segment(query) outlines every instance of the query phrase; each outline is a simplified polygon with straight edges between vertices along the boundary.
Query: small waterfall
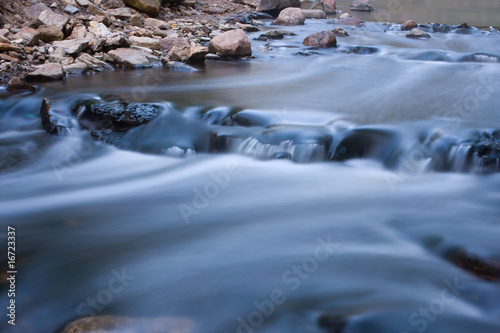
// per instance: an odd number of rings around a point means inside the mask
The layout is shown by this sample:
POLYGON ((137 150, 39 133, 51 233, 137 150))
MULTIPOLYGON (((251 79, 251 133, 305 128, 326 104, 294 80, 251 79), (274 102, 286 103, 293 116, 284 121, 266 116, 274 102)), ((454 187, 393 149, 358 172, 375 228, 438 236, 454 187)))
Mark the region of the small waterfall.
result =
POLYGON ((470 159, 472 150, 472 146, 468 145, 462 145, 458 146, 453 146, 450 150, 448 157, 451 165, 450 167, 450 171, 457 172, 468 172, 470 165, 470 159))

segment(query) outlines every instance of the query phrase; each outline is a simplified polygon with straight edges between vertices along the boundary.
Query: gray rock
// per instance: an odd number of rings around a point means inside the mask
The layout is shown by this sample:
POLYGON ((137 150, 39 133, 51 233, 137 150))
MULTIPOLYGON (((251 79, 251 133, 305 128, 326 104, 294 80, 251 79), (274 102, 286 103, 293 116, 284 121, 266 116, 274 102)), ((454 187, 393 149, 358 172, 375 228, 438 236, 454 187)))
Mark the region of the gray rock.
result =
POLYGON ((72 15, 77 13, 79 10, 79 9, 69 4, 67 4, 64 9, 63 11, 72 15))
POLYGON ((271 24, 276 25, 284 25, 288 26, 295 25, 303 25, 305 21, 305 17, 301 9, 299 8, 287 8, 283 10, 282 10, 279 15, 277 19, 271 24))
POLYGON ((117 8, 108 10, 107 13, 108 14, 112 16, 114 16, 120 19, 124 19, 126 20, 131 18, 132 16, 131 10, 129 8, 125 7, 123 8, 117 8))
POLYGON ((404 37, 418 39, 426 39, 431 38, 431 36, 423 30, 416 28, 413 29, 404 37))
POLYGON ((69 65, 63 67, 66 72, 67 77, 68 76, 70 75, 72 76, 76 76, 85 74, 88 70, 89 69, 87 65, 84 63, 79 62, 77 63, 73 63, 69 65))
POLYGON ((322 0, 303 0, 301 3, 300 8, 304 10, 319 10, 323 11, 324 9, 324 1, 322 0))
POLYGON ((339 25, 359 25, 363 23, 364 23, 364 21, 356 17, 351 17, 347 18, 341 18, 334 21, 334 24, 339 25))
POLYGON ((129 20, 130 25, 135 26, 143 27, 144 21, 143 17, 139 14, 135 14, 131 16, 129 20))
POLYGON ((118 49, 110 51, 107 53, 111 58, 115 62, 126 67, 135 68, 145 68, 152 67, 154 64, 159 62, 158 58, 144 51, 135 49, 127 48, 118 48, 118 49))
POLYGON ((160 20, 152 18, 146 18, 144 21, 144 26, 149 26, 151 27, 160 29, 165 30, 169 29, 171 26, 170 24, 162 20, 160 20))
POLYGON ((132 7, 145 13, 152 16, 156 16, 158 15, 161 8, 161 4, 159 0, 124 0, 123 2, 128 6, 132 7))
POLYGON ((258 11, 270 14, 274 16, 277 16, 280 12, 282 10, 289 7, 300 7, 300 0, 260 0, 260 1, 259 5, 257 9, 258 11))
POLYGON ((94 34, 97 38, 106 38, 111 35, 111 31, 102 23, 94 21, 90 21, 92 22, 89 22, 89 31, 94 34))
POLYGON ((87 0, 75 0, 78 5, 86 8, 87 7, 91 5, 91 4, 92 3, 87 0))
POLYGON ((33 81, 46 81, 63 79, 65 76, 65 72, 63 68, 60 64, 52 63, 36 66, 36 70, 26 75, 25 79, 33 81))
POLYGON ((69 19, 67 16, 55 13, 50 10, 45 10, 38 16, 38 20, 44 25, 48 25, 49 26, 51 25, 56 27, 62 31, 67 23, 68 23, 69 19))
MULTIPOLYGON (((239 58, 244 57, 251 56, 252 52, 251 47, 251 43, 246 35, 243 30, 239 29, 226 32, 213 38, 210 42, 208 47, 210 53, 216 54, 221 57, 230 58, 239 58)), ((297 8, 297 10, 301 10, 297 8)))
POLYGON ((40 33, 38 30, 28 27, 22 27, 14 36, 13 34, 13 39, 21 39, 23 40, 25 45, 30 46, 30 47, 35 45, 39 43, 40 37, 40 33))
POLYGON ((131 45, 147 48, 153 50, 160 50, 161 48, 161 44, 160 46, 159 40, 153 38, 133 36, 129 38, 131 45))
POLYGON ((66 39, 68 40, 61 41, 57 41, 53 42, 53 46, 57 48, 59 48, 63 50, 65 54, 71 55, 75 55, 81 52, 87 48, 89 44, 89 39, 72 39, 74 40, 66 39))
POLYGON ((326 13, 322 10, 304 10, 303 8, 302 12, 304 15, 306 19, 326 19, 327 17, 326 13))
POLYGON ((351 15, 348 13, 344 13, 340 15, 339 19, 342 19, 351 18, 351 15))
POLYGON ((346 30, 340 27, 338 27, 334 29, 333 28, 332 33, 337 37, 348 37, 349 35, 346 30))
POLYGON ((52 11, 48 6, 42 3, 40 3, 35 5, 27 7, 24 10, 25 15, 29 18, 32 19, 36 19, 44 10, 52 11))
POLYGON ((94 70, 111 70, 114 68, 113 67, 106 63, 86 53, 82 53, 75 61, 77 63, 82 63, 86 64, 88 68, 90 68, 94 70))

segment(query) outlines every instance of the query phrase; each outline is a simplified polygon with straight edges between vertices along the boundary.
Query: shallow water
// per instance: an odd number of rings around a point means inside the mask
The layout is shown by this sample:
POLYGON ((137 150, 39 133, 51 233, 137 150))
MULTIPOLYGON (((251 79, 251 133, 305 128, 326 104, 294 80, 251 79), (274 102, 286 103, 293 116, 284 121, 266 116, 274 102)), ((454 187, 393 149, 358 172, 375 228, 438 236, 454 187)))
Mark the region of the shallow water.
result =
POLYGON ((474 168, 463 172, 457 151, 456 168, 443 172, 433 167, 433 158, 409 159, 413 148, 423 140, 437 136, 446 140, 468 140, 478 131, 499 129, 500 37, 497 32, 477 31, 469 35, 433 33, 431 40, 408 40, 396 26, 370 23, 360 30, 349 30, 350 38, 338 38, 338 49, 320 50, 318 55, 301 56, 303 38, 310 32, 333 28, 331 21, 308 21, 304 27, 289 27, 297 36, 269 43, 270 51, 260 49, 268 43, 253 41, 255 60, 231 62, 211 61, 195 72, 174 72, 157 69, 138 71, 115 71, 42 85, 35 95, 4 98, 0 101, 0 219, 4 239, 8 224, 17 228, 17 329, 0 322, 2 332, 59 332, 65 324, 82 316, 111 314, 138 317, 179 316, 195 321, 200 332, 338 332, 339 316, 345 316, 345 332, 500 332, 500 282, 482 279, 447 260, 447 254, 459 247, 493 265, 500 260, 500 177, 498 172, 483 174, 474 168), (51 97, 68 110, 80 100, 99 99, 111 95, 162 105, 161 117, 129 133, 116 147, 94 140, 75 124, 71 137, 48 136, 41 128, 39 114, 42 98, 51 97), (367 130, 390 134, 391 141, 368 159, 333 160, 326 150, 316 159, 323 137, 331 137, 331 150, 350 130, 367 130), (223 153, 210 153, 206 139, 212 133, 237 137, 223 153), (236 111, 253 126, 221 126, 220 118, 236 111), (355 46, 377 48, 372 54, 349 54, 355 46), (293 160, 270 160, 272 153, 289 151, 293 160), (122 276, 122 285, 114 285, 117 274, 122 276))

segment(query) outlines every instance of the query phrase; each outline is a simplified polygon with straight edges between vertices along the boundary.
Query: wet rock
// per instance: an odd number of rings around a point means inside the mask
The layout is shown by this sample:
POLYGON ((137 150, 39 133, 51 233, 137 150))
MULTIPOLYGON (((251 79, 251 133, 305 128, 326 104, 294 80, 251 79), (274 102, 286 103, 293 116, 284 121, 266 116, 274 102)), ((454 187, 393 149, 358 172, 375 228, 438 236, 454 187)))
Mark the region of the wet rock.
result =
POLYGON ((66 39, 68 40, 61 41, 57 41, 53 42, 53 46, 57 48, 59 48, 63 50, 65 54, 71 55, 75 55, 81 52, 87 48, 89 44, 89 39, 72 39, 74 40, 66 39))
POLYGON ((306 19, 326 19, 327 17, 326 13, 322 10, 302 10, 302 12, 304 15, 306 19))
POLYGON ((22 49, 20 47, 13 45, 9 43, 0 43, 0 52, 5 52, 12 51, 20 53, 22 52, 22 49))
POLYGON ((348 47, 348 49, 347 53, 359 54, 360 55, 369 54, 373 54, 378 52, 378 49, 374 47, 358 46, 354 47, 348 47))
POLYGON ((161 39, 159 42, 161 47, 161 51, 169 51, 175 46, 179 48, 190 47, 190 44, 188 39, 179 37, 168 37, 161 39))
POLYGON ((336 0, 324 0, 324 11, 328 14, 332 14, 336 13, 336 0))
POLYGON ((364 21, 356 17, 349 17, 347 18, 340 18, 334 21, 334 24, 339 25, 352 26, 356 26, 360 25, 364 23, 364 21))
POLYGON ((130 25, 135 26, 142 27, 144 23, 144 19, 143 18, 140 14, 135 14, 131 16, 129 20, 130 25))
POLYGON ((303 43, 305 46, 316 47, 327 48, 331 47, 335 47, 337 43, 335 35, 330 31, 325 31, 327 30, 312 34, 308 36, 304 39, 303 43))
POLYGON ((348 37, 349 35, 346 30, 340 27, 338 27, 334 29, 333 28, 332 33, 337 37, 348 37))
POLYGON ((65 112, 53 106, 53 102, 50 100, 45 98, 43 100, 40 112, 42 126, 47 133, 54 135, 63 136, 71 134, 71 117, 65 112))
POLYGON ((216 54, 221 57, 228 58, 239 58, 244 57, 251 56, 252 52, 251 47, 251 43, 246 35, 243 30, 239 29, 226 32, 213 38, 210 42, 208 47, 210 53, 216 54))
POLYGON ((52 11, 48 6, 43 3, 39 3, 25 8, 24 11, 25 15, 29 18, 32 19, 36 19, 44 10, 52 11))
POLYGON ((446 24, 438 24, 436 23, 432 25, 432 28, 433 32, 445 33, 449 33, 451 30, 451 26, 446 24))
POLYGON ((58 28, 54 26, 40 25, 37 30, 40 32, 40 40, 41 40, 46 43, 50 43, 56 41, 60 41, 64 39, 64 33, 58 28))
POLYGON ((318 55, 320 54, 319 52, 312 50, 307 50, 303 51, 300 51, 294 54, 297 55, 306 56, 306 57, 318 55))
POLYGON ((276 25, 283 25, 287 26, 298 25, 303 25, 305 21, 305 17, 300 8, 287 8, 283 10, 282 10, 279 15, 277 19, 271 24, 276 25))
POLYGON ((49 63, 51 64, 46 64, 38 66, 35 66, 36 70, 26 75, 25 79, 32 81, 46 81, 63 79, 65 76, 65 72, 63 68, 60 64, 54 63, 49 63))
POLYGON ((8 83, 7 90, 10 91, 34 91, 35 87, 22 81, 20 77, 13 77, 8 83))
POLYGON ((415 28, 411 30, 405 37, 409 38, 420 39, 427 39, 432 37, 429 34, 422 30, 418 28, 415 28))
POLYGON ((300 0, 261 0, 257 9, 260 13, 261 12, 273 15, 273 16, 277 16, 283 9, 291 7, 300 7, 301 3, 300 0))
POLYGON ((147 48, 153 50, 161 50, 161 46, 159 40, 153 38, 133 36, 129 38, 131 45, 147 48))
POLYGON ((454 32, 458 34, 470 34, 472 31, 472 27, 471 27, 466 23, 464 23, 462 24, 453 28, 454 32))
POLYGON ((237 27, 245 31, 246 32, 254 32, 261 31, 258 27, 254 26, 255 25, 247 24, 237 23, 237 27))
POLYGON ((77 13, 78 11, 79 13, 79 9, 69 4, 67 4, 63 10, 65 12, 72 15, 77 13))
POLYGON ((144 21, 144 26, 148 26, 153 28, 157 28, 162 30, 166 30, 170 28, 171 26, 169 23, 162 20, 160 20, 152 18, 146 18, 144 21))
POLYGON ((152 16, 156 16, 158 15, 161 8, 161 4, 159 0, 123 0, 124 3, 128 6, 132 7, 145 13, 152 16))
POLYGON ((158 58, 144 51, 135 49, 123 48, 118 48, 118 49, 110 51, 107 53, 113 61, 117 63, 126 67, 133 68, 145 68, 152 67, 154 64, 159 62, 158 58))
POLYGON ((401 27, 402 30, 411 30, 418 27, 418 24, 413 20, 407 20, 401 27))
POLYGON ((284 34, 282 31, 278 30, 272 30, 260 35, 258 39, 259 40, 267 41, 268 40, 273 40, 282 39, 284 38, 284 34))
POLYGON ((492 259, 488 259, 482 258, 479 255, 471 253, 460 247, 456 247, 448 250, 445 254, 445 258, 452 263, 464 270, 482 279, 489 281, 500 281, 500 261, 492 259))
POLYGON ((322 0, 303 0, 301 3, 300 8, 304 10, 319 10, 323 11, 324 9, 324 1, 322 0))
POLYGON ((51 25, 56 27, 62 31, 65 27, 69 20, 67 16, 59 14, 57 14, 50 10, 45 10, 38 16, 38 20, 44 25, 51 26, 51 25))
POLYGON ((34 46, 39 43, 40 37, 40 33, 38 30, 28 27, 22 27, 17 33, 13 35, 13 39, 21 39, 23 40, 25 45, 30 46, 34 46))
POLYGON ((373 11, 373 8, 369 2, 369 0, 354 0, 352 4, 350 6, 350 10, 353 11, 366 11, 370 12, 373 11))
POLYGON ((82 126, 89 129, 108 129, 122 131, 145 124, 159 115, 161 110, 158 105, 125 101, 117 101, 110 103, 97 102, 93 101, 89 101, 76 108, 73 112, 79 114, 79 120, 82 126))
POLYGON ((340 333, 344 332, 344 330, 348 323, 348 317, 344 315, 330 314, 324 313, 317 318, 317 322, 319 326, 325 329, 330 333, 340 333))

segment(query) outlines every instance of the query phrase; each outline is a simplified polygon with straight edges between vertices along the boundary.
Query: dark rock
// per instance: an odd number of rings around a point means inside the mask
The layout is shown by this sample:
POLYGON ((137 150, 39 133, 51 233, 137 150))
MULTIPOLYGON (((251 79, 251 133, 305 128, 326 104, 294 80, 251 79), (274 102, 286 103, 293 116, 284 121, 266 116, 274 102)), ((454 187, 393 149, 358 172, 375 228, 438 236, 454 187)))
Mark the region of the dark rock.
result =
POLYGON ((448 33, 451 31, 451 26, 446 24, 438 24, 436 23, 432 25, 432 28, 433 32, 448 33))
POLYGON ((71 117, 65 112, 53 106, 53 102, 50 100, 45 98, 42 103, 40 113, 42 126, 46 132, 53 135, 64 136, 71 134, 71 117))
POLYGON ((479 257, 479 255, 467 252, 466 250, 460 247, 456 247, 458 248, 453 248, 447 251, 445 255, 446 259, 460 268, 482 279, 489 281, 500 281, 500 261, 492 259, 486 259, 479 257))
POLYGON ((316 51, 312 50, 307 50, 303 51, 300 51, 294 54, 297 55, 306 56, 310 56, 319 55, 320 53, 316 51))
POLYGON ((283 10, 282 10, 279 15, 277 19, 271 24, 276 25, 283 25, 287 26, 298 25, 304 25, 305 19, 305 17, 300 8, 287 8, 283 10))
POLYGON ((18 77, 13 77, 8 83, 7 90, 10 91, 33 91, 37 89, 33 86, 24 82, 18 77))
POLYGON ((118 101, 107 103, 89 101, 77 107, 72 113, 78 114, 80 123, 84 127, 90 129, 109 129, 119 131, 123 131, 147 123, 159 115, 161 110, 158 105, 125 101, 118 101))
POLYGON ((284 33, 279 30, 272 30, 260 35, 259 38, 259 40, 263 40, 265 41, 269 40, 282 39, 284 38, 284 33))
POLYGON ((334 29, 333 28, 332 33, 337 37, 348 37, 349 35, 346 30, 340 27, 338 27, 334 29))
POLYGON ((325 329, 330 333, 340 333, 344 332, 344 330, 348 323, 348 317, 344 315, 328 314, 324 313, 326 314, 322 314, 318 317, 317 322, 319 326, 325 329))
POLYGON ((349 49, 347 53, 359 54, 362 55, 369 54, 373 54, 378 52, 378 49, 374 47, 358 46, 350 48, 349 49))
POLYGON ((324 48, 335 47, 337 44, 336 38, 334 34, 330 31, 325 30, 320 32, 312 34, 308 36, 304 39, 303 43, 305 46, 318 47, 324 48))
POLYGON ((286 152, 276 152, 278 153, 274 153, 271 157, 272 160, 276 159, 279 160, 284 160, 282 159, 288 160, 292 160, 292 155, 290 153, 286 152))
POLYGON ((281 11, 286 8, 291 7, 300 7, 301 3, 300 0, 261 0, 257 9, 258 11, 269 14, 273 16, 278 16, 281 11))

